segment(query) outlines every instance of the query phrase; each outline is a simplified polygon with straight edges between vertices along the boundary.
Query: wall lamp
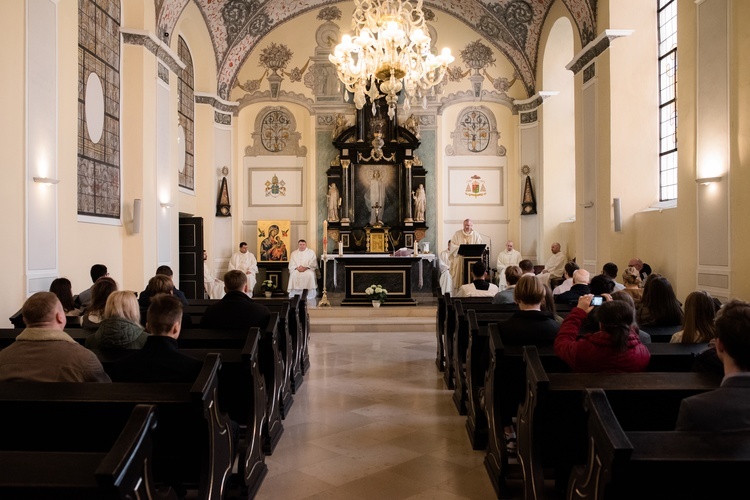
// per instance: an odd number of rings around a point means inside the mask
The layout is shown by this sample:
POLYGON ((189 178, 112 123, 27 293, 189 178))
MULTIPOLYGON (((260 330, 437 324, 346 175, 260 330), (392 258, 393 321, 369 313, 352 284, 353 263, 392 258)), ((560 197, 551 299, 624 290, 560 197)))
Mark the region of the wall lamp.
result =
POLYGON ((716 177, 709 177, 699 178, 695 179, 695 182, 702 185, 709 185, 713 183, 720 182, 722 179, 721 175, 716 177))
POLYGON ((54 179, 47 177, 40 177, 34 176, 33 179, 34 182, 44 184, 58 184, 59 180, 58 179, 54 179))
POLYGON ((163 208, 170 208, 174 207, 174 203, 170 202, 161 202, 160 205, 163 208))

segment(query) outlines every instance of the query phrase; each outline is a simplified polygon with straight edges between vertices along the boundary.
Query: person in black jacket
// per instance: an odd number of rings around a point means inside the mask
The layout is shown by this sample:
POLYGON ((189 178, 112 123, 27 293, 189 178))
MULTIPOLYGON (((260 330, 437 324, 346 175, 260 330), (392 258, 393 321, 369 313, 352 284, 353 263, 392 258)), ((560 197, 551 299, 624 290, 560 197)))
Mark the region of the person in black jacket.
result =
POLYGON ((179 299, 170 294, 159 294, 152 297, 147 313, 146 328, 149 334, 145 344, 142 348, 112 364, 109 371, 114 382, 166 382, 179 383, 195 381, 202 367, 202 362, 179 352, 177 342, 181 329, 183 310, 179 299))
POLYGON ((266 328, 270 317, 270 310, 262 304, 257 303, 247 295, 248 287, 247 275, 239 270, 233 270, 227 272, 224 276, 226 295, 218 302, 208 307, 202 317, 200 324, 202 328, 233 329, 247 330, 252 327, 266 328))
POLYGON ((584 269, 578 269, 573 274, 573 285, 570 290, 555 296, 555 303, 562 304, 568 304, 575 305, 580 297, 591 293, 589 286, 590 273, 584 269))

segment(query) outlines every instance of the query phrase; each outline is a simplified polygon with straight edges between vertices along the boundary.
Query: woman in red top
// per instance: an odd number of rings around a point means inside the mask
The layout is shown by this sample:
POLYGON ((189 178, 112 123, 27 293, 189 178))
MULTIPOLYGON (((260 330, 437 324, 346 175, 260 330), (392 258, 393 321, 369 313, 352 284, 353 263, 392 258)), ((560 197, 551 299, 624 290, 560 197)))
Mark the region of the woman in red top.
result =
POLYGON ((567 316, 563 322, 554 343, 555 354, 568 364, 573 372, 593 372, 616 373, 646 371, 650 357, 650 352, 639 340, 638 329, 634 321, 635 311, 629 303, 622 301, 608 301, 602 304, 597 312, 600 330, 578 338, 580 326, 594 306, 590 306, 593 295, 589 294, 580 297, 577 305, 567 316))

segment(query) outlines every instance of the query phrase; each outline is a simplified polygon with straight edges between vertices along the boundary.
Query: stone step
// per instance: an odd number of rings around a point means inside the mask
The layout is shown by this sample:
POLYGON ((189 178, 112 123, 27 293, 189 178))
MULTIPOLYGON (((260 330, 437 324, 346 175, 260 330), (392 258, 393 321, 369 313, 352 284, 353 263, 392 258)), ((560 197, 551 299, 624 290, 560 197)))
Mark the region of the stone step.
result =
POLYGON ((435 331, 436 325, 436 306, 394 307, 383 306, 379 308, 350 306, 342 307, 332 306, 334 307, 320 307, 308 309, 310 320, 311 333, 320 332, 380 332, 409 330, 414 331, 435 331))

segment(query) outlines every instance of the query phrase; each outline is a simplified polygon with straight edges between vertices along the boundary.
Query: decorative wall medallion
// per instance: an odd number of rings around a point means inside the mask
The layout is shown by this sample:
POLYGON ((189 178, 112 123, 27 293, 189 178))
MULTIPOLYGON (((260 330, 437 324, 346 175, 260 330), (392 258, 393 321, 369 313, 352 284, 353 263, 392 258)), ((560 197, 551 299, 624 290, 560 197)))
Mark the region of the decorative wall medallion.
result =
POLYGON ((490 126, 489 121, 486 115, 480 111, 476 110, 472 110, 464 114, 461 123, 461 140, 468 151, 474 153, 483 151, 488 147, 490 136, 490 126))
POLYGON ((289 117, 282 110, 275 110, 266 114, 261 125, 261 140, 264 147, 267 151, 275 153, 283 151, 285 149, 291 133, 289 117))
POLYGON ((265 197, 272 197, 276 198, 280 196, 286 196, 286 184, 284 180, 280 181, 275 174, 270 181, 266 181, 265 186, 265 197))
POLYGON ((475 197, 485 196, 487 193, 486 183, 480 176, 475 174, 471 178, 466 181, 465 194, 466 196, 475 197))

